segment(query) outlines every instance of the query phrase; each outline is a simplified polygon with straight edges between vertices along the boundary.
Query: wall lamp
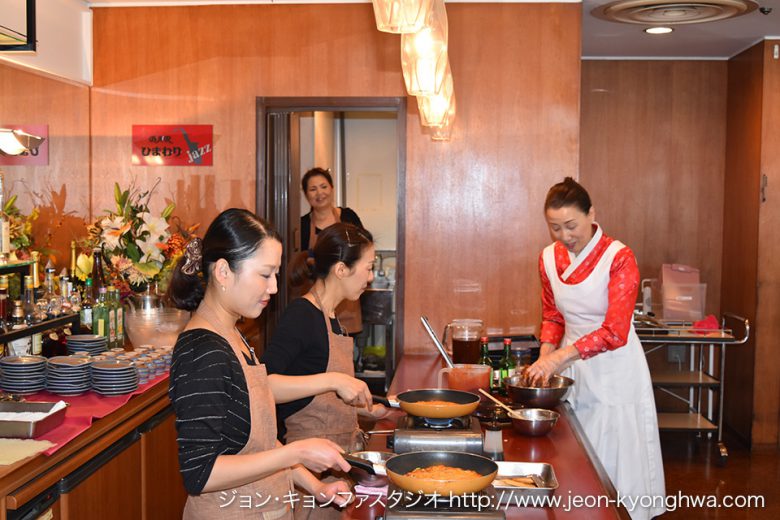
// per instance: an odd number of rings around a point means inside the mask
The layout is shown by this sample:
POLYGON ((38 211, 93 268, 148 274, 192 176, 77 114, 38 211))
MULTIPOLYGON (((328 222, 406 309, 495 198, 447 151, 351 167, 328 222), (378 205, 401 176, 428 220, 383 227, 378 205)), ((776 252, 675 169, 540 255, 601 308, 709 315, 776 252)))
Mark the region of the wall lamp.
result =
POLYGON ((44 140, 44 138, 30 134, 18 129, 10 129, 0 128, 0 153, 7 155, 19 155, 25 152, 36 150, 44 140))

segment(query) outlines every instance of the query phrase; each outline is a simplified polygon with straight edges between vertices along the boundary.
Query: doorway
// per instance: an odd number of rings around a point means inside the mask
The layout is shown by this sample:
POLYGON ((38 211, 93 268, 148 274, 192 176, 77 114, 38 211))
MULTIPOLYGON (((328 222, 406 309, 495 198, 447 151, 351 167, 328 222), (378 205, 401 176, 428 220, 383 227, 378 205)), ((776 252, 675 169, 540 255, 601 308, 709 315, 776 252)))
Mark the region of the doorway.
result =
MULTIPOLYGON (((366 228, 374 234, 379 260, 375 274, 382 274, 360 300, 364 309, 364 333, 356 338, 358 370, 363 368, 363 349, 371 350, 370 355, 383 354, 381 370, 366 370, 364 379, 378 392, 389 384, 401 353, 403 316, 394 310, 403 308, 404 283, 402 258, 404 254, 406 98, 257 98, 257 213, 272 222, 281 235, 283 244, 283 264, 279 279, 279 292, 261 317, 263 347, 267 345, 282 312, 294 295, 287 281, 286 267, 294 254, 300 251, 300 217, 310 210, 299 184, 303 173, 314 166, 331 169, 336 194, 335 205, 355 209, 366 228), (378 309, 377 302, 384 304, 389 303, 378 309), (384 151, 373 152, 375 147, 384 151)), ((375 368, 369 360, 368 368, 375 368)))

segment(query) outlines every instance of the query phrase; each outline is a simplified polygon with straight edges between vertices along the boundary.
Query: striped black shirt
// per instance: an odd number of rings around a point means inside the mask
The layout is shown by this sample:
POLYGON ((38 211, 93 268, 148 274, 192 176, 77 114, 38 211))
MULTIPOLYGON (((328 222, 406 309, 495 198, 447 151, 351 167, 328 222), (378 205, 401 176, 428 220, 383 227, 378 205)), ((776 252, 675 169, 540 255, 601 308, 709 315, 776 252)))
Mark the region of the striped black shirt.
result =
POLYGON ((207 482, 217 456, 225 454, 237 454, 245 445, 250 435, 250 420, 249 399, 246 380, 238 359, 227 341, 217 333, 204 329, 194 329, 182 332, 178 338, 173 352, 170 376, 169 396, 175 410, 180 469, 187 493, 194 495, 199 494, 207 482))

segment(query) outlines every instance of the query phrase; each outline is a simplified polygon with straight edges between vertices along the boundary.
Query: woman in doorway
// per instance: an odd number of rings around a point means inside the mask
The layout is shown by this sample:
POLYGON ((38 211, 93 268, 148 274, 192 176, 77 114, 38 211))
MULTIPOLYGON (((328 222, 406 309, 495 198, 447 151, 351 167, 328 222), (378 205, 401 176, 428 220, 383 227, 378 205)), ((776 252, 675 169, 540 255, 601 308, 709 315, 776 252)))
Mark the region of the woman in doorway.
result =
POLYGON ((318 234, 327 227, 338 222, 350 223, 362 229, 363 225, 357 213, 348 207, 335 207, 334 202, 334 185, 330 171, 319 167, 315 167, 307 171, 302 178, 302 188, 305 196, 311 208, 310 212, 301 217, 301 250, 308 250, 313 248, 316 243, 318 234))
MULTIPOLYGON (((301 251, 312 250, 316 244, 318 236, 327 227, 339 222, 352 224, 363 230, 363 225, 357 213, 348 207, 336 207, 334 203, 334 185, 330 171, 319 167, 315 167, 307 171, 302 178, 302 188, 305 196, 311 208, 310 212, 301 217, 301 251)), ((362 331, 362 315, 359 303, 355 301, 345 300, 336 311, 342 326, 347 334, 354 335, 362 331)), ((309 289, 304 283, 302 291, 309 289)))
MULTIPOLYGON (((272 379, 281 374, 292 376, 319 374, 354 376, 353 354, 353 339, 346 334, 335 312, 336 307, 344 300, 356 301, 373 278, 373 268, 375 251, 370 233, 350 224, 337 223, 323 230, 310 254, 306 252, 299 254, 293 261, 290 280, 293 285, 314 282, 310 290, 302 297, 292 301, 282 315, 270 343, 262 358, 268 369, 272 379)), ((357 413, 376 419, 383 417, 389 412, 384 406, 377 404, 368 406, 362 409, 346 405, 333 392, 278 405, 279 431, 287 443, 315 437, 323 437, 331 440, 347 451, 360 450, 362 440, 358 426, 357 413)), ((309 518, 337 518, 340 513, 332 508, 313 511, 309 518)))
POLYGON ((178 338, 173 354, 169 393, 175 411, 180 469, 189 496, 184 510, 184 519, 292 518, 293 484, 322 501, 332 500, 341 505, 349 489, 345 482, 321 482, 309 472, 335 468, 348 471, 349 466, 341 455, 342 449, 330 440, 313 438, 283 445, 277 442, 275 401, 284 402, 319 393, 337 390, 339 398, 359 406, 369 406, 371 399, 365 384, 346 376, 317 375, 304 378, 267 378, 265 366, 257 362, 254 353, 235 327, 239 317, 257 318, 277 291, 276 277, 280 267, 282 248, 278 235, 265 222, 246 210, 230 209, 223 212, 212 222, 203 238, 191 241, 175 270, 169 289, 169 296, 178 308, 194 310, 191 320, 178 338))
POLYGON ((635 508, 628 505, 632 519, 646 519, 663 513, 665 509, 659 502, 666 494, 655 405, 649 371, 642 347, 632 325, 633 311, 639 286, 639 272, 633 252, 622 243, 607 236, 595 221, 595 214, 588 192, 571 177, 549 189, 544 208, 549 232, 554 242, 543 250, 538 264, 542 283, 543 315, 540 358, 528 370, 527 374, 537 385, 563 370, 575 380, 567 398, 606 471, 620 494, 637 500, 635 508), (643 497, 654 497, 653 507, 642 507, 638 501, 643 497))

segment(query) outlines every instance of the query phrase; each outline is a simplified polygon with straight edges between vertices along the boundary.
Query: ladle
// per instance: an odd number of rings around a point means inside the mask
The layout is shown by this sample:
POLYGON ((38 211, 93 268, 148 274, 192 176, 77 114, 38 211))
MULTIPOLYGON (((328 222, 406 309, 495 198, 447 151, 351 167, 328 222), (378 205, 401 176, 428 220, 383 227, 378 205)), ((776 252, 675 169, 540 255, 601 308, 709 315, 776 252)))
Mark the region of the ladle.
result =
POLYGON ((478 391, 490 399, 504 409, 508 413, 510 417, 514 412, 514 410, 507 406, 499 400, 494 397, 483 389, 479 387, 478 391))
POLYGON ((436 346, 440 353, 444 359, 448 367, 452 368, 454 365, 451 359, 447 353, 444 347, 438 338, 435 334, 428 321, 427 317, 421 315, 420 319, 424 327, 436 346))

